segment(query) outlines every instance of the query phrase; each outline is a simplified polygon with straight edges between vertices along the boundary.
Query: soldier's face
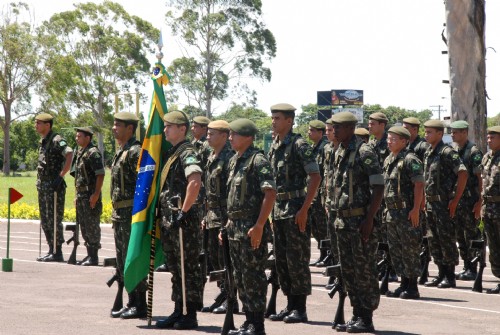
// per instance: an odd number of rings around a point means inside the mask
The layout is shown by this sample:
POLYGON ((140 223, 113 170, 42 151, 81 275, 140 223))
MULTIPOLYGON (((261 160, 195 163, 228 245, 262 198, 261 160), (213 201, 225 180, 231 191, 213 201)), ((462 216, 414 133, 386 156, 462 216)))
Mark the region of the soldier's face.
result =
POLYGON ((335 134, 333 125, 329 124, 327 124, 326 127, 326 136, 329 141, 332 142, 334 141, 334 136, 335 134))
POLYGON ((164 122, 164 131, 165 137, 167 141, 173 144, 176 144, 185 137, 185 128, 187 128, 183 125, 181 125, 173 124, 168 122, 164 122))
POLYGON ((437 144, 441 141, 443 134, 443 132, 435 128, 430 128, 426 127, 425 130, 425 138, 428 143, 432 145, 436 145, 437 144))
POLYGON ((466 129, 452 129, 451 134, 451 135, 453 142, 460 143, 464 142, 467 140, 467 136, 468 134, 466 129))
POLYGON ((78 146, 82 147, 86 147, 89 144, 90 140, 90 136, 87 135, 83 132, 77 132, 75 138, 75 140, 78 146))
POLYGON ((125 123, 118 121, 114 121, 113 125, 112 130, 113 135, 116 140, 123 140, 125 137, 126 133, 126 129, 127 127, 125 123))
POLYGON ((369 120, 368 125, 369 131, 371 135, 378 135, 383 133, 385 129, 385 123, 380 122, 375 120, 369 120))
POLYGON ((213 129, 208 129, 207 136, 207 141, 209 145, 213 148, 217 148, 225 143, 227 139, 227 133, 213 129))
POLYGON ((314 142, 318 142, 323 137, 323 133, 322 131, 312 127, 309 127, 308 132, 308 138, 314 142))
POLYGON ((409 131, 411 135, 412 139, 418 132, 418 127, 416 127, 410 124, 404 123, 403 122, 403 127, 409 131))
POLYGON ((35 128, 36 132, 43 136, 47 134, 50 130, 50 123, 48 122, 44 122, 39 120, 35 120, 35 128))
POLYGON ((205 135, 207 127, 202 127, 202 126, 198 124, 193 122, 191 128, 192 133, 194 138, 199 139, 205 135))
POLYGON ((500 150, 500 134, 492 133, 491 133, 487 135, 487 142, 490 149, 494 152, 496 152, 500 150))
POLYGON ((231 146, 233 150, 239 153, 242 153, 248 146, 252 142, 253 138, 248 136, 243 136, 235 132, 231 131, 229 134, 229 139, 231 146))
POLYGON ((338 141, 339 142, 344 142, 349 141, 352 136, 354 133, 354 126, 351 124, 339 124, 335 123, 333 126, 334 130, 334 139, 338 141))
POLYGON ((390 133, 389 133, 387 138, 388 146, 389 150, 393 153, 397 153, 401 151, 402 149, 406 147, 407 143, 406 139, 394 134, 390 133))
POLYGON ((293 119, 289 117, 285 117, 285 114, 280 112, 276 112, 271 114, 272 122, 272 130, 278 134, 283 133, 289 129, 293 126, 293 119))

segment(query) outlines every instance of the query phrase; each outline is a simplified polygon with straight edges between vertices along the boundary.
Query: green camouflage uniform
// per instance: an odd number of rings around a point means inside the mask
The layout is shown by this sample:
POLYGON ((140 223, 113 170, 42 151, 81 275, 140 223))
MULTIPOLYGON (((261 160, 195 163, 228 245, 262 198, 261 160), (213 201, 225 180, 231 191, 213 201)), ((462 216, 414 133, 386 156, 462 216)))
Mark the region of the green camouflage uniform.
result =
POLYGON ((483 168, 483 198, 482 215, 484 226, 489 248, 489 260, 492 272, 496 277, 500 278, 500 151, 495 152, 494 155, 491 151, 484 155, 482 162, 483 168))
POLYGON ((307 143, 301 136, 290 131, 281 142, 276 138, 269 153, 271 164, 277 187, 277 197, 272 214, 274 233, 274 248, 277 271, 281 288, 285 295, 311 295, 311 276, 309 267, 310 253, 310 242, 311 226, 307 224, 305 232, 300 232, 295 221, 295 215, 302 206, 305 198, 306 180, 309 173, 319 173, 319 168, 311 149, 307 143))
POLYGON ((384 181, 385 219, 387 223, 388 243, 393 266, 396 272, 400 276, 410 278, 420 276, 420 254, 422 234, 420 226, 414 228, 408 217, 410 211, 414 206, 414 183, 419 182, 424 182, 423 171, 423 164, 413 152, 407 149, 400 151, 396 157, 391 153, 386 159, 384 163, 384 181))
POLYGON ((252 249, 251 241, 247 234, 250 228, 254 226, 258 218, 266 189, 276 189, 271 167, 267 157, 252 145, 239 158, 237 154, 230 159, 229 169, 227 207, 229 220, 227 226, 231 260, 232 260, 234 277, 240 299, 243 304, 243 309, 248 312, 259 312, 264 313, 266 309, 267 279, 265 272, 266 262, 268 254, 267 244, 264 238, 269 228, 267 222, 264 228, 262 241, 258 249, 252 249))
MULTIPOLYGON (((38 192, 38 198, 41 224, 48 244, 51 249, 53 245, 54 225, 54 189, 52 184, 56 177, 60 175, 66 160, 66 154, 71 153, 72 149, 67 145, 66 140, 51 130, 39 143, 37 174, 37 180, 36 184, 38 192)), ((61 247, 64 242, 62 219, 64 215, 64 210, 66 186, 65 182, 63 181, 57 191, 57 234, 56 243, 57 247, 61 247)))
POLYGON ((408 149, 412 150, 423 163, 425 153, 430 146, 425 140, 418 135, 417 136, 414 141, 408 144, 408 149))
POLYGON ((323 202, 325 190, 323 181, 324 171, 324 161, 325 159, 324 148, 328 141, 322 138, 317 145, 314 145, 312 149, 313 154, 316 158, 320 171, 320 175, 322 179, 321 183, 316 196, 312 203, 310 209, 309 207, 308 220, 311 225, 311 231, 312 235, 318 243, 318 247, 320 241, 325 239, 328 237, 327 230, 327 218, 323 202))
POLYGON ((337 150, 335 155, 333 187, 334 191, 334 206, 337 212, 337 217, 335 222, 338 241, 338 247, 343 279, 352 305, 355 310, 364 310, 372 313, 378 306, 380 298, 377 275, 377 267, 376 254, 378 242, 378 227, 374 219, 373 231, 366 242, 361 241, 360 224, 366 219, 367 209, 370 203, 371 197, 370 187, 384 184, 382 172, 377 155, 373 148, 369 145, 357 140, 354 134, 347 146, 341 144, 337 150))
MULTIPOLYGON (((161 238, 167 261, 172 277, 172 301, 182 304, 182 287, 179 238, 179 229, 172 227, 173 219, 178 215, 180 208, 176 197, 180 195, 181 203, 185 200, 188 177, 193 173, 202 173, 199 160, 194 147, 186 140, 169 149, 168 155, 169 159, 175 156, 176 150, 182 146, 180 153, 171 165, 164 183, 161 187, 161 192, 159 197, 161 217, 161 238)), ((199 208, 195 203, 188 212, 186 220, 181 227, 183 232, 184 265, 186 284, 186 303, 192 303, 198 305, 202 304, 202 280, 200 264, 198 260, 200 248, 200 233, 199 208)))
POLYGON ((97 176, 105 174, 104 168, 102 160, 102 156, 98 148, 90 142, 86 148, 78 148, 73 158, 70 174, 75 178, 76 206, 76 220, 81 229, 82 236, 85 242, 85 246, 96 250, 101 248, 100 239, 101 241, 100 217, 102 213, 102 194, 100 194, 94 208, 90 208, 90 196, 95 192, 97 176))
POLYGON ((333 262, 335 265, 339 261, 338 252, 337 237, 335 229, 335 221, 336 217, 333 205, 334 188, 333 185, 335 154, 335 149, 333 143, 327 143, 324 148, 324 153, 325 157, 323 170, 324 170, 323 182, 324 186, 324 207, 327 214, 327 235, 329 235, 331 246, 330 250, 333 256, 333 262))
POLYGON ((426 205, 428 229, 430 230, 429 243, 431 254, 436 264, 445 267, 458 265, 459 263, 454 224, 450 216, 448 207, 449 201, 453 198, 457 181, 457 175, 459 171, 466 171, 466 167, 463 164, 457 152, 441 141, 435 148, 429 147, 425 154, 424 165, 425 189, 426 205))
POLYGON ((479 224, 479 220, 475 218, 473 211, 474 205, 479 199, 478 181, 477 174, 480 174, 482 168, 481 163, 483 155, 477 146, 468 140, 463 148, 459 148, 454 142, 453 147, 459 154, 468 172, 468 177, 466 187, 457 207, 455 218, 454 220, 456 232, 459 251, 461 257, 465 263, 469 263, 474 257, 474 251, 469 248, 471 240, 480 239, 480 232, 478 228, 479 224))

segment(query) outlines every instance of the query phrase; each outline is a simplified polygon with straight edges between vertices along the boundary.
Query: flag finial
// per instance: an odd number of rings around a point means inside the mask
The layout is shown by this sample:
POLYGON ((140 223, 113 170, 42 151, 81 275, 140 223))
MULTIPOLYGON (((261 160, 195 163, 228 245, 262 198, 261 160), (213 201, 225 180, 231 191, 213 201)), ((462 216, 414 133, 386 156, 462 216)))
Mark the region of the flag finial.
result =
POLYGON ((163 45, 162 34, 161 30, 160 29, 159 39, 157 44, 159 52, 155 55, 160 63, 162 58, 163 58, 163 54, 161 50, 162 50, 163 45))

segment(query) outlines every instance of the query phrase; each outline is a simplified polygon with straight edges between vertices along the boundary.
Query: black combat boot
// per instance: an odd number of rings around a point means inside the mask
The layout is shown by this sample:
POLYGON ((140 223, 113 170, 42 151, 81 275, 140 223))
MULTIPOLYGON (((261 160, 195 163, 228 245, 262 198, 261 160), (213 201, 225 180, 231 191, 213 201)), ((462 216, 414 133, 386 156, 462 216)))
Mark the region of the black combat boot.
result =
POLYGON ((491 289, 487 289, 485 293, 488 294, 499 294, 500 292, 500 284, 496 284, 498 285, 496 287, 491 289))
POLYGON ((467 262, 467 266, 464 266, 464 271, 458 274, 457 279, 465 281, 470 281, 475 280, 475 279, 477 275, 477 262, 473 264, 471 262, 467 262))
POLYGON ((347 326, 352 325, 356 323, 359 317, 359 308, 353 306, 353 314, 352 318, 345 323, 341 324, 340 323, 338 324, 333 325, 333 322, 332 324, 332 328, 336 330, 338 332, 346 332, 347 328, 347 326))
POLYGON ((295 301, 293 310, 292 310, 288 316, 284 317, 283 321, 286 323, 296 323, 307 322, 308 320, 307 314, 306 311, 306 305, 307 295, 303 294, 305 295, 298 295, 294 296, 294 301, 295 301))
POLYGON ((401 278, 401 282, 400 286, 393 291, 388 290, 386 293, 386 296, 389 297, 396 297, 394 298, 400 297, 401 293, 407 290, 409 283, 409 279, 406 277, 402 276, 401 278))
MULTIPOLYGON (((220 306, 213 309, 212 312, 212 313, 217 314, 224 314, 228 311, 227 310, 228 303, 227 298, 220 306)), ((233 305, 233 313, 237 314, 238 312, 239 314, 239 304, 237 299, 236 299, 233 305)))
POLYGON ((185 330, 196 329, 198 326, 197 315, 198 303, 187 302, 186 306, 187 310, 187 314, 182 316, 182 312, 180 317, 174 324, 174 329, 181 330, 185 330))
POLYGON ((333 265, 333 256, 331 252, 327 252, 327 254, 325 258, 316 264, 316 267, 326 267, 332 265, 333 265))
POLYGON ((336 278, 335 276, 330 276, 328 282, 325 286, 325 289, 330 290, 334 287, 336 278))
POLYGON ((204 307, 201 310, 201 312, 214 312, 212 311, 222 305, 223 302, 227 299, 227 295, 224 289, 222 287, 220 292, 214 300, 214 304, 213 302, 212 305, 204 307))
POLYGON ((264 325, 264 313, 260 312, 250 312, 252 315, 251 320, 252 320, 246 330, 239 333, 237 334, 242 335, 266 335, 264 325))
POLYGON ((52 243, 49 247, 49 249, 48 253, 44 255, 37 258, 35 259, 40 262, 41 261, 42 261, 46 258, 52 255, 53 253, 53 248, 52 243))
POLYGON ((234 330, 230 330, 228 333, 228 335, 240 335, 244 332, 248 330, 249 326, 253 323, 253 319, 254 313, 250 312, 245 312, 245 316, 246 318, 244 322, 238 329, 234 330))
POLYGON ((159 266, 154 270, 157 272, 169 272, 169 268, 167 264, 168 263, 165 263, 159 266))
POLYGON ((418 289, 417 278, 418 277, 411 277, 409 278, 408 279, 408 287, 401 293, 399 297, 402 299, 419 299, 420 297, 418 289))
POLYGON ((309 266, 315 266, 323 260, 327 255, 327 250, 321 249, 320 250, 320 254, 318 258, 319 259, 314 260, 309 263, 309 266))
POLYGON ((132 294, 136 295, 135 296, 135 304, 126 311, 123 312, 120 317, 123 319, 130 319, 143 318, 147 316, 147 311, 146 292, 138 292, 135 290, 132 294))
MULTIPOLYGON (((128 293, 128 301, 127 305, 122 307, 121 309, 115 310, 112 309, 110 315, 113 318, 119 318, 122 314, 123 313, 129 310, 129 308, 130 308, 135 305, 135 295, 133 291, 132 293, 128 293)), ((124 285, 123 282, 122 283, 118 283, 118 285, 124 285)))
POLYGON ((64 259, 62 251, 61 246, 56 246, 56 252, 50 255, 42 260, 44 262, 64 262, 64 259))
POLYGON ((290 314, 294 307, 294 302, 293 298, 296 297, 292 295, 288 295, 287 298, 287 306, 277 314, 272 314, 269 316, 269 320, 274 321, 283 321, 284 318, 290 314))
POLYGON ((90 249, 92 249, 88 246, 86 246, 87 252, 87 256, 85 256, 81 261, 77 261, 76 264, 77 265, 81 265, 85 262, 90 258, 90 253, 91 253, 90 249))
POLYGON ((98 266, 98 249, 89 247, 89 257, 80 265, 85 266, 98 266))
POLYGON ((158 320, 156 323, 156 327, 164 329, 165 328, 172 328, 177 321, 181 318, 182 312, 182 302, 178 301, 176 301, 173 313, 166 318, 164 319, 158 320))
POLYGON ((425 283, 424 286, 429 287, 437 287, 441 281, 445 278, 445 267, 442 265, 437 265, 438 267, 438 276, 431 281, 425 283))
POLYGON ((372 319, 373 312, 369 310, 362 310, 361 312, 360 310, 360 315, 355 323, 348 325, 347 324, 346 331, 349 333, 368 333, 373 332, 375 331, 372 319))
POLYGON ((453 265, 449 265, 447 266, 442 266, 445 270, 445 276, 441 282, 436 286, 439 288, 455 288, 456 286, 455 272, 454 271, 455 266, 453 265))

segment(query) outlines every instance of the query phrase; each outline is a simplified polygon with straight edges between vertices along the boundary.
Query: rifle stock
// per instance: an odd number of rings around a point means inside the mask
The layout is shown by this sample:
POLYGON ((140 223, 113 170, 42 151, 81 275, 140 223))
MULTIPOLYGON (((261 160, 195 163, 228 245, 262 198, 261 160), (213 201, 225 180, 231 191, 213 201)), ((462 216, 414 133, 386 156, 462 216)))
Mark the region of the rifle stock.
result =
POLYGON ((280 286, 276 268, 276 264, 274 256, 274 252, 272 248, 268 253, 268 258, 266 262, 266 268, 271 270, 267 278, 267 282, 271 285, 271 295, 268 302, 264 316, 265 318, 269 318, 270 315, 276 314, 276 306, 277 294, 280 289, 280 286))
POLYGON ((428 272, 429 264, 431 259, 429 251, 428 241, 428 237, 426 235, 422 240, 421 246, 420 261, 422 267, 421 272, 420 278, 418 283, 421 285, 425 284, 428 280, 428 272))
POLYGON ((472 291, 482 293, 482 278, 484 269, 486 266, 486 259, 485 261, 486 253, 486 240, 483 235, 483 240, 472 240, 470 248, 476 250, 476 256, 471 262, 472 264, 479 263, 479 269, 473 284, 472 291))
POLYGON ((392 266, 389 253, 389 248, 387 243, 383 242, 379 242, 378 245, 378 251, 383 251, 384 253, 383 259, 377 264, 378 266, 379 272, 383 270, 385 266, 385 268, 384 277, 383 275, 379 290, 381 294, 385 294, 388 290, 388 286, 389 276, 392 269, 392 266))
POLYGON ((338 302, 337 308, 334 319, 332 322, 332 328, 334 328, 340 324, 345 324, 344 309, 344 303, 348 293, 344 291, 341 272, 341 264, 336 264, 338 265, 328 266, 322 275, 330 277, 333 276, 336 278, 333 288, 328 292, 329 297, 333 300, 334 295, 338 292, 339 301, 338 302))
POLYGON ((67 231, 71 231, 73 232, 73 236, 67 241, 66 242, 68 246, 72 241, 73 243, 73 249, 67 263, 68 264, 76 265, 76 254, 79 243, 80 245, 79 238, 79 225, 77 224, 74 224, 70 225, 66 225, 65 230, 67 231))
MULTIPOLYGON (((112 308, 112 312, 116 312, 123 308, 123 297, 124 283, 118 271, 115 271, 114 275, 106 282, 106 286, 111 287, 115 281, 118 285, 117 293, 115 297, 115 300, 112 308)), ((103 267, 112 266, 116 267, 116 258, 105 258, 103 263, 103 267)))
POLYGON ((222 228, 221 231, 222 241, 223 255, 225 267, 225 272, 226 276, 225 281, 227 289, 227 308, 225 317, 221 333, 221 335, 227 335, 231 330, 235 330, 234 321, 233 309, 236 302, 235 287, 232 265, 229 249, 229 242, 226 228, 222 228))

